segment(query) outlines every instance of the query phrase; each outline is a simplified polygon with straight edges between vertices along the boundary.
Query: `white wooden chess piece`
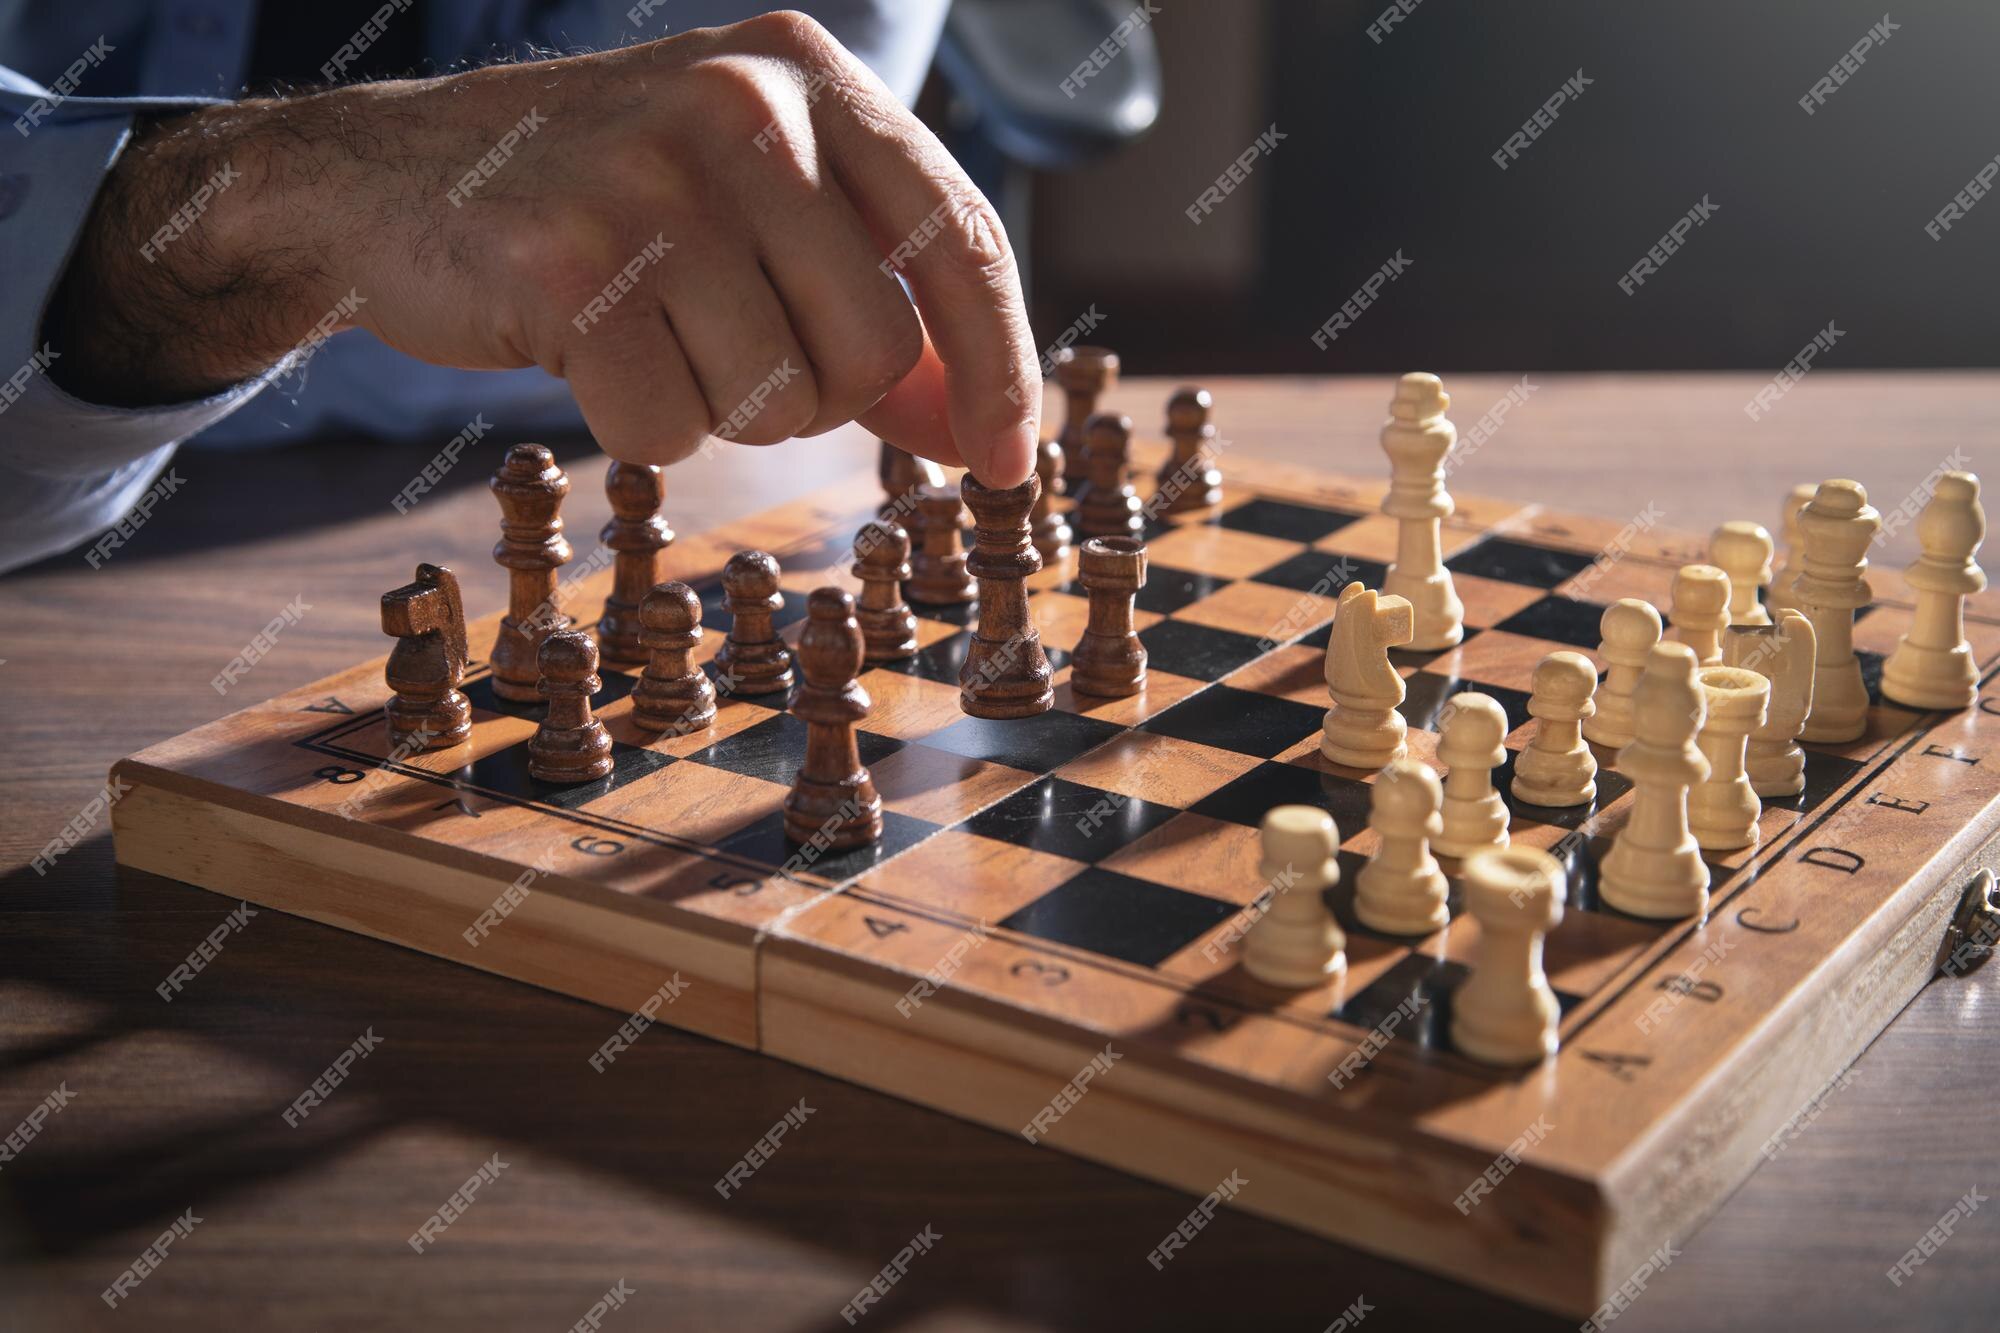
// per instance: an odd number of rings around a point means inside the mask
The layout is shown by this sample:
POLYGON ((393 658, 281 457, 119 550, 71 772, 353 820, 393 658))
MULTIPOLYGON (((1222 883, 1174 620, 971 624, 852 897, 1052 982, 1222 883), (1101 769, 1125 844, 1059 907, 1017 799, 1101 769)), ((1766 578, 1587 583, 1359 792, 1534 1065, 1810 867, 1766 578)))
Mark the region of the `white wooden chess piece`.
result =
POLYGON ((1583 733, 1588 741, 1615 751, 1633 740, 1633 698, 1652 648, 1662 640, 1662 618, 1651 604, 1639 599, 1623 598, 1607 607, 1600 620, 1600 653, 1608 672, 1595 697, 1596 712, 1584 722, 1583 733))
POLYGON ((1380 848, 1356 876, 1355 913, 1361 922, 1375 930, 1394 935, 1426 935, 1449 924, 1448 884, 1428 845, 1441 829, 1442 787, 1430 767, 1407 757, 1384 768, 1372 785, 1370 825, 1380 836, 1380 848))
POLYGON ((1803 541, 1803 566, 1792 587, 1794 603, 1811 619, 1816 637, 1816 666, 1813 705, 1801 735, 1807 742, 1836 743, 1858 739, 1866 730, 1869 701, 1853 643, 1854 614, 1869 603, 1873 594, 1866 579, 1866 552, 1882 523, 1862 484, 1845 478, 1823 482, 1798 517, 1803 541))
POLYGON ((1709 871, 1688 826, 1687 797, 1690 786, 1708 776, 1708 764, 1694 742, 1704 717, 1705 702, 1695 677, 1697 665, 1693 651, 1682 643, 1661 643, 1653 648, 1634 699, 1635 738, 1619 755, 1619 771, 1635 784, 1632 810, 1600 867, 1599 894, 1605 903, 1630 914, 1659 920, 1698 916, 1707 910, 1709 871))
POLYGON ((1282 805, 1269 810, 1261 824, 1263 859, 1259 870, 1272 897, 1262 916, 1252 925, 1244 941, 1243 964, 1249 975, 1272 986, 1303 989, 1340 977, 1346 971, 1345 936, 1324 901, 1323 891, 1339 882, 1340 874, 1336 857, 1340 838, 1333 818, 1313 805, 1282 805))
POLYGON ((1325 656, 1325 679, 1333 705, 1324 716, 1321 754, 1333 763, 1374 771, 1405 755, 1406 722, 1396 710, 1405 699, 1406 685, 1387 655, 1390 647, 1411 642, 1412 610, 1402 597, 1385 597, 1352 581, 1341 593, 1325 656))
POLYGON ((1772 582, 1773 541, 1769 533, 1762 525, 1746 520, 1731 520, 1719 526, 1712 535, 1710 545, 1710 563, 1726 572, 1730 583, 1729 622, 1734 625, 1767 625, 1771 623, 1770 615, 1758 599, 1759 590, 1772 582))
POLYGON ((1689 790, 1688 803, 1689 827, 1697 843, 1702 849, 1726 851, 1755 845, 1759 838, 1758 821, 1762 807, 1744 767, 1749 734, 1765 723, 1771 685, 1765 677, 1753 670, 1726 665, 1701 668, 1697 678, 1703 692, 1706 715, 1696 741, 1710 772, 1689 790))
POLYGON ((1451 402, 1436 375, 1412 372, 1401 377, 1379 440, 1391 463, 1391 485, 1382 505, 1383 513, 1398 520, 1397 556, 1384 577, 1383 592, 1407 599, 1413 609, 1412 649, 1422 651, 1444 650, 1463 639, 1463 609, 1449 572, 1443 567, 1440 522, 1454 512, 1454 503, 1444 487, 1443 460, 1457 437, 1455 427, 1444 415, 1451 402))
POLYGON ((1774 615, 1782 608, 1798 606, 1792 596, 1792 584, 1800 567, 1802 542, 1797 517, 1814 495, 1817 487, 1811 483, 1802 483, 1794 486, 1785 499, 1781 512, 1781 538, 1784 550, 1783 560, 1774 575, 1766 599, 1767 610, 1774 615))
POLYGON ((1509 814, 1492 778, 1492 770, 1505 760, 1508 723, 1503 707, 1489 695, 1469 691, 1454 696, 1446 703, 1437 746, 1438 759, 1449 768, 1443 786, 1440 833, 1432 839, 1432 849, 1439 854, 1464 857, 1479 851, 1507 847, 1509 814))
POLYGON ((1913 623, 1884 664, 1882 694, 1896 702, 1920 709, 1955 710, 1971 706, 1977 694, 1977 671, 1966 636, 1963 615, 1964 598, 1985 588, 1987 579, 1974 559, 1985 534, 1985 518, 1979 502, 1979 479, 1969 472, 1946 472, 1919 518, 1916 529, 1922 555, 1906 570, 1906 580, 1917 593, 1913 623))
POLYGON ((1690 564, 1680 567, 1672 585, 1670 621, 1677 641, 1686 644, 1696 652, 1698 662, 1705 666, 1720 662, 1720 633, 1730 622, 1731 581, 1725 570, 1709 564, 1690 564))
POLYGON ((1779 608, 1772 626, 1735 626, 1725 634, 1724 664, 1755 670, 1772 683, 1765 723, 1752 732, 1746 747, 1745 769, 1755 794, 1761 798, 1786 798, 1803 793, 1805 756, 1797 738, 1812 708, 1815 638, 1810 620, 1794 607, 1779 608))
POLYGON ((1543 940, 1563 919, 1567 880, 1559 863, 1545 851, 1524 847, 1482 852, 1466 861, 1462 875, 1465 909, 1480 925, 1469 976, 1452 994, 1451 1040, 1460 1053, 1486 1064, 1511 1067, 1538 1063, 1557 1051, 1560 1007, 1543 969, 1543 940))
POLYGON ((1595 798, 1597 763, 1583 737, 1582 726, 1595 712, 1596 672, 1589 659, 1580 653, 1561 651, 1546 655, 1534 670, 1528 712, 1538 720, 1533 738, 1516 759, 1511 793, 1517 800, 1534 806, 1562 808, 1586 805, 1595 798))

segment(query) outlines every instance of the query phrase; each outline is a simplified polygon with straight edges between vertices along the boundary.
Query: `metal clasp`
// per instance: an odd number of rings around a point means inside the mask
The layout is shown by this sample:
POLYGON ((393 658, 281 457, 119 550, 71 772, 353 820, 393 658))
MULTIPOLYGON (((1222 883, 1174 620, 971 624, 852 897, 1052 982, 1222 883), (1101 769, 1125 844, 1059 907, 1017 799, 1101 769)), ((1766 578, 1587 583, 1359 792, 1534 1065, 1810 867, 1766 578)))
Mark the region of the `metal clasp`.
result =
POLYGON ((2000 902, 1995 899, 1995 874, 1990 870, 1981 870, 1967 885, 1945 935, 1937 970, 1947 976, 1963 975, 1984 963, 2000 942, 2000 902))

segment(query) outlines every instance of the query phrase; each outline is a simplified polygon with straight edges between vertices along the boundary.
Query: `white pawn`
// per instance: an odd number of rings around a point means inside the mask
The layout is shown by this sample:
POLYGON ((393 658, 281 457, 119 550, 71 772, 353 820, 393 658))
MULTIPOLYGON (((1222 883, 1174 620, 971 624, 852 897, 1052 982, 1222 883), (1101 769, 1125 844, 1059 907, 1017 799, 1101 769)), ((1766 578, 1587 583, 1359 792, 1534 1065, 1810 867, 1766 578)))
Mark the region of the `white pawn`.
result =
POLYGON ((1744 519, 1724 522, 1712 535, 1710 545, 1710 563, 1724 570, 1730 581, 1729 620, 1732 625, 1768 625, 1772 620, 1758 598, 1759 590, 1770 584, 1772 577, 1773 542, 1768 531, 1759 524, 1744 519))
POLYGON ((1391 463, 1391 484, 1381 511, 1398 521, 1397 555, 1384 577, 1383 592, 1407 599, 1413 610, 1412 649, 1420 651, 1441 650, 1457 645, 1463 638, 1463 608, 1448 570, 1442 564, 1440 522, 1454 512, 1454 503, 1445 489, 1442 462, 1457 437, 1455 427, 1444 415, 1451 402, 1436 375, 1412 372, 1401 377, 1379 440, 1391 463))
POLYGON ((1538 720, 1534 736, 1517 758, 1511 790, 1516 799, 1535 806, 1561 808, 1585 805, 1595 798, 1597 763, 1582 735, 1582 724, 1594 714, 1593 694, 1597 685, 1596 672, 1588 658, 1576 652, 1560 651, 1546 655, 1534 670, 1528 712, 1538 720))
POLYGON ((1794 607, 1779 608, 1773 626, 1735 626, 1725 634, 1724 664, 1754 670, 1771 682, 1765 723, 1752 731, 1746 747, 1745 769, 1755 794, 1761 798, 1784 798, 1798 795, 1804 791, 1804 751, 1796 742, 1812 706, 1815 640, 1810 621, 1794 607))
POLYGON ((1466 862, 1462 874, 1465 910, 1480 924, 1468 978, 1452 995, 1451 1040, 1458 1051, 1475 1060, 1498 1067, 1536 1064, 1557 1051, 1560 1007, 1543 969, 1543 939, 1563 919, 1567 877, 1550 854, 1530 847, 1482 852, 1466 862))
POLYGON ((1618 910, 1646 918, 1669 919, 1699 916, 1707 909, 1709 870, 1688 827, 1687 796, 1690 786, 1706 778, 1709 765, 1694 743, 1705 714, 1704 699, 1695 677, 1697 666, 1693 651, 1684 644, 1661 643, 1652 650, 1635 697, 1635 740, 1619 754, 1619 770, 1635 784, 1632 810, 1600 868, 1599 889, 1602 900, 1618 910))
POLYGON ((1767 609, 1774 615, 1782 608, 1797 608, 1790 588, 1800 565, 1801 539, 1797 516, 1814 495, 1816 488, 1811 482, 1793 486, 1781 508, 1781 535, 1785 557, 1773 577, 1766 600, 1767 609))
POLYGON ((1698 845, 1707 850, 1727 851, 1754 845, 1759 839, 1758 820, 1762 807, 1744 767, 1749 734, 1765 723, 1771 685, 1767 679, 1754 670, 1728 666, 1710 666, 1697 673, 1707 713, 1696 742, 1709 768, 1708 776, 1690 789, 1688 800, 1689 825, 1698 845))
POLYGON ((1977 673, 1965 633, 1963 613, 1964 598, 1985 588, 1987 579, 1973 558, 1985 536, 1985 519, 1979 501, 1979 479, 1968 471, 1945 473, 1916 523, 1921 555, 1906 571, 1906 579, 1917 594, 1912 626, 1885 662, 1881 692, 1892 700, 1919 709, 1954 710, 1970 706, 1976 697, 1977 673))
POLYGON ((1375 930, 1394 935, 1426 935, 1449 924, 1448 884, 1430 850, 1428 841, 1440 832, 1441 785, 1430 767, 1406 757, 1384 768, 1372 786, 1370 825, 1380 836, 1380 848, 1356 876, 1355 913, 1361 922, 1375 930))
POLYGON ((1801 735, 1809 743, 1838 743, 1858 739, 1866 731, 1869 700, 1853 644, 1854 613, 1869 603, 1873 594, 1866 579, 1866 553, 1882 523, 1862 484, 1844 478, 1823 482, 1798 517, 1803 541, 1803 566, 1792 587, 1794 603, 1811 619, 1816 637, 1816 663, 1813 707, 1801 735))
POLYGON ((1492 779, 1492 769, 1506 760, 1504 740, 1509 728, 1503 707, 1488 695, 1468 691, 1452 697, 1446 707, 1437 748, 1438 759, 1449 768, 1444 782, 1440 833, 1432 839, 1432 848, 1439 854, 1461 857, 1508 845, 1508 810, 1492 779))
POLYGON ((1710 564, 1690 564, 1680 567, 1672 586, 1670 620, 1677 640, 1692 648, 1703 666, 1720 662, 1720 633, 1730 622, 1731 581, 1725 571, 1710 564))
POLYGON ((1396 709, 1405 700, 1406 684, 1387 655, 1390 647, 1411 642, 1413 612, 1404 598, 1379 596, 1356 581, 1342 589, 1325 656, 1325 679, 1333 704, 1324 717, 1321 753, 1333 763, 1374 771, 1405 755, 1406 723, 1396 709))
POLYGON ((1345 974, 1345 936, 1324 903, 1323 891, 1339 882, 1337 827, 1330 815, 1314 806, 1284 805, 1268 811, 1262 823, 1263 860, 1259 870, 1274 896, 1245 939, 1242 963, 1251 976, 1270 985, 1288 988, 1312 987, 1345 974))
POLYGON ((1662 619, 1651 603, 1626 597, 1608 606, 1600 620, 1600 653, 1608 672, 1595 697, 1596 712, 1584 722, 1583 734, 1587 740, 1616 751, 1633 740, 1633 697, 1652 648, 1662 640, 1662 619))

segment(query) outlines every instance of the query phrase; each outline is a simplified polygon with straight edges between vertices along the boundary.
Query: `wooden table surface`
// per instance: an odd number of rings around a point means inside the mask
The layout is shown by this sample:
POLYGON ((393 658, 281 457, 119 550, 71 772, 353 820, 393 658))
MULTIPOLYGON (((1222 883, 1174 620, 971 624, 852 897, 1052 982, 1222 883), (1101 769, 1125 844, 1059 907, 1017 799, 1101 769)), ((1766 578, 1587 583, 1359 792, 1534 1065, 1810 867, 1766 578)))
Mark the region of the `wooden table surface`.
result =
MULTIPOLYGON (((182 453, 179 490, 102 570, 75 553, 0 579, 0 889, 0 1138, 60 1086, 71 1100, 0 1168, 0 1329, 286 1327, 313 1330, 568 1329, 621 1280, 632 1293, 608 1329, 838 1330, 843 1306, 926 1224, 943 1239, 863 1321, 876 1330, 1192 1327, 1322 1330, 1363 1299, 1367 1329, 1566 1326, 1452 1284, 1243 1215, 1223 1214, 1163 1273, 1144 1257, 1190 1208, 1183 1195, 775 1061, 655 1026, 604 1076, 584 1062, 619 1020, 607 1011, 271 911, 252 919, 169 1005, 154 989, 235 906, 202 890, 115 868, 104 825, 39 876, 28 864, 100 787, 116 757, 383 651, 376 598, 426 558, 463 570, 470 609, 500 604, 489 476, 505 447, 490 436, 406 517, 389 504, 430 452, 356 443, 249 454, 182 453), (279 1114, 360 1032, 382 1039, 337 1095, 295 1129, 279 1114), (739 1195, 720 1199, 716 1179, 801 1098, 813 1113, 739 1195), (426 1254, 404 1240, 495 1152, 507 1168, 426 1254), (117 1311, 98 1296, 178 1216, 202 1219, 117 1311), (310 608, 224 699, 209 682, 294 597, 310 608)), ((1928 985, 1779 1159, 1764 1165, 1630 1306, 1619 1328, 1992 1329, 2000 1286, 2000 1207, 1981 1207, 1899 1288, 1884 1273, 1969 1190, 2000 1187, 1988 1143, 2000 1094, 2000 965, 1928 985)), ((1888 510, 1942 463, 1999 475, 2000 374, 1816 374, 1755 423, 1742 410, 1762 381, 1753 376, 1531 376, 1525 400, 1453 476, 1453 487, 1614 518, 1653 510, 1664 525, 1702 530, 1729 516, 1774 523, 1791 483, 1851 474, 1888 510)), ((1218 424, 1232 451, 1374 476, 1387 379, 1214 381, 1218 424)), ((873 461, 872 440, 849 432, 766 450, 728 449, 670 472, 668 516, 688 532, 767 507, 873 461)), ((567 519, 582 551, 606 516, 601 459, 581 440, 557 446, 575 481, 567 519)), ((1517 382, 1509 377, 1451 377, 1461 435, 1517 382)), ((1131 380, 1114 401, 1154 434, 1170 384, 1131 380)), ((1913 553, 1907 531, 1881 554, 1898 565, 1913 553)))

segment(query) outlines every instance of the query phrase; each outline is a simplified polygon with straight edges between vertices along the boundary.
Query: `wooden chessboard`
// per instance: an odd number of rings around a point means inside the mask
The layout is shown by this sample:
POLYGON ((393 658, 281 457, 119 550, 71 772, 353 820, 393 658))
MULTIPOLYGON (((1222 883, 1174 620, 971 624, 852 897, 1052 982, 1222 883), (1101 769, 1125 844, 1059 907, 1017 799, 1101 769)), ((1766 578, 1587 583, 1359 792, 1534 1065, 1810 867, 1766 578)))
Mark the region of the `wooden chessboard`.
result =
MULTIPOLYGON (((117 765, 116 846, 120 862, 609 1006, 778 1056, 1017 1134, 1045 1110, 1043 1142, 1205 1195, 1235 1173, 1235 1205, 1571 1316, 1593 1312, 1661 1246, 1687 1237, 1756 1164, 1761 1151, 1931 977, 1966 883, 2000 836, 2000 694, 1952 716, 1875 703, 1862 741, 1810 748, 1804 796, 1766 805, 1758 847, 1713 859, 1713 910, 1703 922, 1643 922, 1598 903, 1593 870, 1631 799, 1603 752, 1598 805, 1576 811, 1512 807, 1514 841, 1562 851, 1571 870, 1568 915, 1547 943, 1547 971, 1564 1007, 1561 1054, 1526 1075, 1489 1071, 1449 1049, 1448 1008, 1478 927, 1468 916, 1420 942, 1376 935, 1352 916, 1353 875, 1375 843, 1365 823, 1372 776, 1319 758, 1323 648, 1341 580, 1379 584, 1395 533, 1377 509, 1384 487, 1233 459, 1222 508, 1154 523, 1137 619, 1152 665, 1145 694, 1111 703, 1076 698, 1064 682, 1086 609, 1069 561, 1033 577, 1031 606, 1057 672, 1056 711, 1035 719, 985 723, 960 712, 955 681, 968 636, 967 608, 919 608, 921 652, 860 677, 874 704, 859 741, 888 809, 880 847, 818 856, 784 842, 779 806, 804 750, 804 729, 775 698, 727 698, 710 730, 658 739, 630 726, 631 674, 607 668, 598 709, 617 743, 613 775, 587 787, 551 788, 528 777, 525 750, 538 710, 496 699, 483 664, 472 672, 473 736, 453 751, 391 756, 380 658, 149 749, 117 765), (1342 884, 1327 895, 1349 936, 1345 982, 1290 995, 1248 980, 1234 943, 1260 890, 1258 820, 1283 801, 1326 807, 1344 832, 1342 884), (1057 1096, 1095 1057, 1101 1069, 1080 1098, 1057 1096)), ((1666 605, 1672 572, 1703 544, 1662 530, 1462 497, 1444 539, 1469 624, 1465 644, 1442 654, 1397 653, 1413 755, 1434 757, 1436 716, 1452 693, 1474 688, 1499 700, 1523 746, 1530 671, 1553 648, 1595 652, 1601 608, 1622 595, 1666 605)), ((668 574, 697 586, 708 610, 704 661, 720 642, 719 570, 732 552, 762 546, 785 562, 783 626, 793 635, 813 586, 853 587, 847 548, 880 496, 862 478, 673 547, 668 574)), ((1911 612, 1900 575, 1883 569, 1855 632, 1870 689, 1911 612)), ((1967 625, 1984 680, 2000 663, 2000 594, 1970 601, 1967 625)), ((587 624, 609 587, 608 570, 581 581, 564 606, 587 624)), ((471 626, 474 654, 493 642, 495 615, 471 626)))

